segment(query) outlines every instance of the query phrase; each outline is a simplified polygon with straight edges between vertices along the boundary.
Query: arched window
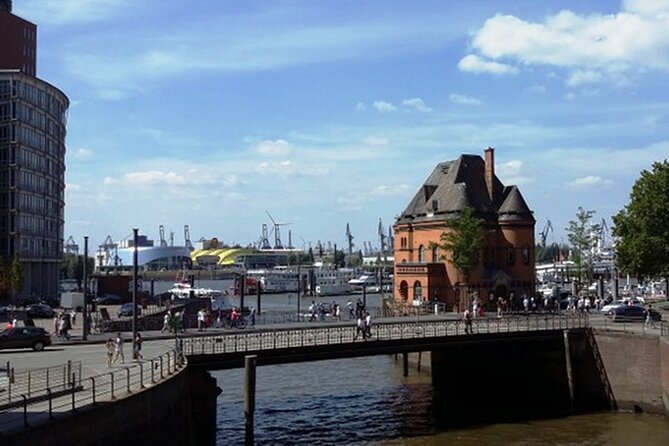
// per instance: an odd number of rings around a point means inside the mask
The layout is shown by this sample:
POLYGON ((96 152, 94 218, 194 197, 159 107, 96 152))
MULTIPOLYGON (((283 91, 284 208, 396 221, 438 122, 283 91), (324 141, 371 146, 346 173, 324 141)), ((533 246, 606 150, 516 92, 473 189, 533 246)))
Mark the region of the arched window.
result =
POLYGON ((405 281, 401 281, 399 288, 400 298, 401 296, 402 301, 406 302, 408 299, 408 283, 405 281))
POLYGON ((421 263, 425 263, 425 247, 422 245, 420 245, 418 251, 418 262, 421 263))
POLYGON ((435 247, 432 248, 432 262, 438 262, 440 259, 439 248, 435 246, 435 247))
POLYGON ((414 300, 422 300, 422 287, 420 281, 415 281, 413 287, 413 296, 414 300))

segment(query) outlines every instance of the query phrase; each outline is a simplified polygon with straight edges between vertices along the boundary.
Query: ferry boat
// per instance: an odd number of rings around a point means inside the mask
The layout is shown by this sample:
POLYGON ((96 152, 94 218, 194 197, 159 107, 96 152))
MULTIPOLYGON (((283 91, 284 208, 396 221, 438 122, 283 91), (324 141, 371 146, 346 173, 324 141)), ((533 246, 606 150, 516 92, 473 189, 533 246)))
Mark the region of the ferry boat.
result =
POLYGON ((320 296, 348 294, 352 293, 354 289, 350 282, 354 278, 358 275, 355 270, 346 268, 340 269, 331 269, 322 268, 314 270, 315 283, 316 281, 315 290, 316 294, 320 296))
POLYGON ((229 293, 218 290, 212 289, 192 287, 189 283, 185 283, 177 282, 169 291, 175 299, 205 298, 210 300, 210 306, 212 310, 227 310, 232 308, 233 304, 229 293))
POLYGON ((298 289, 298 275, 297 271, 290 270, 284 267, 277 267, 272 269, 248 270, 246 274, 249 277, 255 280, 259 285, 263 293, 279 293, 296 292, 298 289))

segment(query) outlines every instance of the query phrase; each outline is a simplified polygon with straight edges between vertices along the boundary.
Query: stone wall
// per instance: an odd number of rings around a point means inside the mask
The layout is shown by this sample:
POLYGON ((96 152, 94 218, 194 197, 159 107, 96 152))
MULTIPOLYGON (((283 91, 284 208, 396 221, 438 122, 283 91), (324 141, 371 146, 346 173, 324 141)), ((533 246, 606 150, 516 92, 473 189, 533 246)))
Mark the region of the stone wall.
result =
POLYGON ((3 446, 50 446, 56 444, 86 446, 142 445, 183 446, 215 445, 216 398, 219 392, 214 379, 205 372, 194 372, 186 368, 170 379, 154 387, 111 403, 99 403, 93 407, 79 409, 75 416, 62 416, 54 422, 29 428, 11 437, 3 437, 0 441, 3 446))

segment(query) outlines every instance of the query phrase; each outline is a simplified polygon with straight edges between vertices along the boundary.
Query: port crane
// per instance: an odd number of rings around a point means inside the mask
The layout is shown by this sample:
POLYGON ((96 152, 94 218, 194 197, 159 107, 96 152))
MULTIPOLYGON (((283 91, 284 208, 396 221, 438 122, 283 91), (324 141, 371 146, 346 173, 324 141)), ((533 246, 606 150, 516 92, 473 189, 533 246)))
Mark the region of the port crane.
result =
POLYGON ((353 240, 354 238, 351 232, 349 223, 347 223, 346 228, 346 233, 348 244, 348 251, 349 255, 352 255, 354 246, 355 246, 353 240))
POLYGON ((65 244, 65 250, 66 254, 73 254, 78 255, 79 250, 79 246, 78 245, 74 239, 73 236, 69 236, 65 244))
POLYGON ((545 247, 547 238, 549 232, 553 232, 553 229, 552 224, 550 220, 547 220, 547 222, 542 230, 539 235, 540 237, 540 245, 541 247, 545 247))

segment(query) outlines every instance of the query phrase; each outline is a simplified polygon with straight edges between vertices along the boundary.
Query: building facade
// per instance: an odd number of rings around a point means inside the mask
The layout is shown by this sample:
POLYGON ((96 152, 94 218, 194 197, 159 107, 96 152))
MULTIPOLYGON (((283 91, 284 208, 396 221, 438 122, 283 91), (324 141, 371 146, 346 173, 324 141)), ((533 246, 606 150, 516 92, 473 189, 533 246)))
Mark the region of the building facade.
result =
POLYGON ((434 170, 393 225, 394 235, 394 273, 395 285, 393 295, 396 302, 406 304, 434 301, 444 302, 450 308, 460 311, 469 306, 473 298, 477 297, 486 305, 493 305, 498 297, 516 300, 534 291, 535 269, 535 246, 534 242, 535 220, 517 186, 504 186, 496 176, 494 170, 494 149, 488 148, 485 152, 485 159, 475 155, 462 155, 458 159, 438 164, 434 170), (448 230, 446 220, 458 217, 466 207, 473 208, 476 216, 484 221, 481 228, 482 244, 479 264, 474 268, 468 282, 450 261, 451 253, 440 251, 441 235, 448 230))
MULTIPOLYGON (((67 116, 69 101, 63 92, 31 74, 34 70, 17 67, 10 54, 0 51, 0 146, 0 257, 7 263, 18 257, 22 267, 23 287, 16 297, 38 296, 43 297, 57 296, 63 252, 65 171, 65 143, 67 116)), ((0 0, 0 43, 15 39, 14 32, 23 36, 23 30, 36 28, 4 27, 4 23, 29 23, 12 15, 10 10, 11 2, 0 0)))
POLYGON ((36 26, 30 22, 11 14, 12 0, 0 0, 0 68, 9 69, 17 69, 31 76, 35 76, 36 72, 36 26))

